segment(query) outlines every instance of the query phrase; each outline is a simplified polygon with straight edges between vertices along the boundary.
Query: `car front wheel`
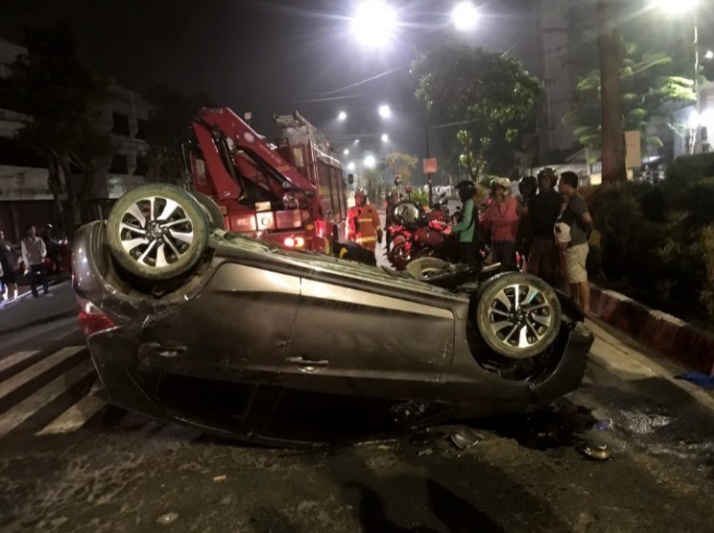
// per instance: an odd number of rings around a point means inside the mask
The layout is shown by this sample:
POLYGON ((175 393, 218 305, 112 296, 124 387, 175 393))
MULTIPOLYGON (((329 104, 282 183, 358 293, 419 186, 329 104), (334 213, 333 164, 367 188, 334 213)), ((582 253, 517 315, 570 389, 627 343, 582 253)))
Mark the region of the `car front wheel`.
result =
POLYGON ((484 283, 478 294, 479 299, 476 309, 476 320, 480 334, 487 345, 498 354, 510 359, 526 359, 534 357, 546 351, 556 339, 559 333, 562 319, 562 309, 554 289, 541 279, 531 275, 513 272, 500 275, 484 283))
POLYGON ((107 225, 107 241, 113 257, 128 273, 149 281, 166 281, 187 273, 198 263, 208 245, 209 225, 203 207, 189 192, 174 186, 163 184, 152 184, 139 187, 128 192, 117 201, 109 215, 107 225))

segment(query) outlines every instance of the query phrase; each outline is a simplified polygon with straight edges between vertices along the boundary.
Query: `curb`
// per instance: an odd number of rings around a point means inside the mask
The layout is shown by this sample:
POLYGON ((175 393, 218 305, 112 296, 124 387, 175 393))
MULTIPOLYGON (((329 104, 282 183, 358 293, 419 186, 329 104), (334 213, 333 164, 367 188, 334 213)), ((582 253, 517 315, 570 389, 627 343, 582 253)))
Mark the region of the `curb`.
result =
POLYGON ((599 318, 634 337, 648 347, 658 351, 692 370, 714 376, 714 335, 705 330, 694 326, 678 318, 658 310, 652 309, 628 297, 614 291, 604 289, 591 283, 591 304, 599 318))
POLYGON ((2 329, 0 329, 0 335, 5 335, 34 327, 40 325, 46 324, 51 322, 65 318, 69 318, 77 315, 79 313, 75 310, 71 310, 41 318, 31 322, 27 322, 20 325, 2 329))

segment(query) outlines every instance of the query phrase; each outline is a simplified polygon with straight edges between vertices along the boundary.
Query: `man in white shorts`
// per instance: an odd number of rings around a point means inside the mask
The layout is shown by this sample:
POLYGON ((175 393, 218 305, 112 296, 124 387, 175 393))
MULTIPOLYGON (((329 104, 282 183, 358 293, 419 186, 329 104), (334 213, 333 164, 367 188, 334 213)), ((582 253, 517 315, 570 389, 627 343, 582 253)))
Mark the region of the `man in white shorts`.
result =
POLYGON ((577 192, 578 182, 578 176, 573 172, 562 172, 558 185, 560 193, 565 197, 566 203, 556 225, 556 231, 563 223, 570 227, 570 242, 564 242, 556 236, 556 240, 561 248, 563 258, 564 276, 569 284, 572 297, 576 303, 580 305, 587 316, 592 316, 590 304, 590 291, 587 274, 586 263, 589 250, 588 241, 588 236, 592 228, 592 219, 585 200, 582 195, 577 192))

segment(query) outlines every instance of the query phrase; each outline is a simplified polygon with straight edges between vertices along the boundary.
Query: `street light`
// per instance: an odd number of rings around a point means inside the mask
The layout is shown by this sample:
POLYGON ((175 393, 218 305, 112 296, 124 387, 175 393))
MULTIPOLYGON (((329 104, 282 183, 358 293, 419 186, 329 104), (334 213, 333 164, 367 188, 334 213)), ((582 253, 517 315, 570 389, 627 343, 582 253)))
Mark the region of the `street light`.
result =
POLYGON ((368 0, 358 5, 351 19, 351 28, 354 35, 364 44, 370 47, 377 48, 383 47, 389 43, 395 30, 397 23, 397 18, 394 9, 389 5, 379 0, 368 0))
POLYGON ((370 154, 365 157, 365 158, 363 163, 365 168, 372 169, 376 168, 376 160, 374 156, 370 154))
POLYGON ((338 115, 338 120, 343 121, 347 119, 347 113, 344 111, 340 111, 338 115))
POLYGON ((697 8, 699 0, 655 0, 654 5, 663 11, 672 14, 680 14, 682 13, 691 12, 697 8))
POLYGON ((462 1, 457 4, 454 7, 451 15, 452 21, 456 29, 460 31, 468 31, 474 28, 476 25, 480 16, 477 8, 469 1, 462 1))
POLYGON ((704 55, 705 59, 710 60, 714 59, 714 51, 710 50, 707 50, 704 55))
POLYGON ((356 169, 356 165, 355 162, 352 161, 348 163, 347 168, 349 171, 353 171, 356 169))
POLYGON ((350 151, 349 153, 349 149, 345 148, 343 152, 343 153, 345 156, 349 155, 350 151))
POLYGON ((387 143, 389 141, 389 137, 387 133, 385 133, 381 135, 381 140, 383 143, 387 143))
MULTIPOLYGON (((690 13, 692 18, 693 32, 694 60, 694 89, 696 100, 696 110, 697 124, 701 115, 701 99, 699 79, 700 75, 700 64, 697 10, 699 4, 699 0, 654 0, 654 5, 664 12, 674 15, 680 15, 686 13, 690 13)), ((701 146, 701 136, 700 125, 695 126, 695 134, 694 151, 699 153, 701 146)))
POLYGON ((386 105, 380 105, 378 112, 380 116, 381 117, 385 119, 389 118, 391 115, 391 110, 389 106, 385 104, 386 105))

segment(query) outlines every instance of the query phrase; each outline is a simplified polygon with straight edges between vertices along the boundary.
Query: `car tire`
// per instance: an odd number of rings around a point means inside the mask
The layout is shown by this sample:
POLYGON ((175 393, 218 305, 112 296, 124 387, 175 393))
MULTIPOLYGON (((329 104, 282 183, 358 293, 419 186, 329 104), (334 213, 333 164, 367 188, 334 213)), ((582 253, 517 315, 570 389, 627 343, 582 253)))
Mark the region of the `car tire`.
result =
POLYGON ((395 269, 400 271, 405 269, 406 267, 412 259, 411 252, 408 248, 408 239, 403 233, 397 233, 392 239, 389 246, 387 257, 389 261, 395 269))
POLYGON ((433 257, 421 257, 407 264, 405 270, 409 276, 420 281, 428 281, 430 276, 444 271, 450 268, 449 263, 440 259, 433 257))
POLYGON ((554 289, 541 279, 532 275, 515 272, 508 272, 497 276, 485 282, 477 294, 476 321, 480 335, 488 346, 498 354, 510 359, 526 359, 534 357, 546 351, 558 337, 562 320, 562 309, 554 289))
POLYGON ((165 184, 152 184, 138 187, 123 195, 112 208, 107 221, 107 242, 112 255, 118 264, 128 273, 148 281, 167 281, 185 274, 195 267, 205 252, 209 236, 209 223, 203 207, 191 193, 177 187, 165 184))
POLYGON ((217 203, 210 197, 202 193, 195 191, 191 193, 203 208, 209 222, 212 230, 225 230, 225 222, 223 213, 217 203))

